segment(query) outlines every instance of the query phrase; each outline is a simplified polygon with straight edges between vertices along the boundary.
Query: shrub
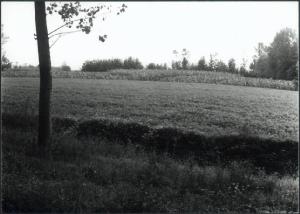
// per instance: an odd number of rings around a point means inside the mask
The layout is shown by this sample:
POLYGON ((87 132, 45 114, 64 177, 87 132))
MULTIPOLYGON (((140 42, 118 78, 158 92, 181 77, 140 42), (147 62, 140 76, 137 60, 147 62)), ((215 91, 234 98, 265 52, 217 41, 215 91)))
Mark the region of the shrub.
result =
POLYGON ((162 65, 162 64, 149 63, 146 68, 152 70, 158 70, 167 69, 167 65, 165 64, 162 65))
POLYGON ((102 72, 114 69, 119 69, 123 68, 123 62, 119 59, 109 59, 107 60, 98 60, 86 61, 83 65, 81 70, 86 72, 88 71, 93 72, 98 71, 102 72))
POLYGON ((186 57, 184 57, 182 61, 182 69, 188 69, 188 65, 189 63, 186 57))
POLYGON ((143 69, 143 65, 141 63, 138 59, 133 59, 132 57, 128 57, 130 58, 124 60, 124 63, 122 60, 118 59, 111 59, 86 61, 83 65, 81 70, 85 72, 96 72, 98 71, 103 72, 115 69, 143 69))
POLYGON ((228 62, 228 72, 233 73, 237 73, 237 70, 235 61, 232 57, 228 62))
POLYGON ((71 71, 71 67, 65 64, 64 63, 61 67, 61 70, 64 71, 71 71))
POLYGON ((1 71, 4 70, 12 68, 11 67, 11 63, 5 55, 4 54, 1 58, 1 71))
POLYGON ((182 68, 181 63, 181 61, 173 61, 172 64, 172 69, 176 70, 180 70, 182 68))
POLYGON ((228 67, 227 66, 223 61, 219 60, 215 65, 215 70, 218 72, 227 72, 228 71, 228 67))
POLYGON ((203 70, 201 71, 208 70, 208 67, 205 60, 205 57, 202 57, 198 62, 197 66, 197 70, 203 70))
POLYGON ((239 70, 239 74, 243 76, 247 73, 247 71, 245 67, 243 66, 241 66, 239 70))
POLYGON ((142 64, 137 58, 135 59, 131 57, 128 58, 124 60, 123 69, 143 69, 143 65, 142 64))

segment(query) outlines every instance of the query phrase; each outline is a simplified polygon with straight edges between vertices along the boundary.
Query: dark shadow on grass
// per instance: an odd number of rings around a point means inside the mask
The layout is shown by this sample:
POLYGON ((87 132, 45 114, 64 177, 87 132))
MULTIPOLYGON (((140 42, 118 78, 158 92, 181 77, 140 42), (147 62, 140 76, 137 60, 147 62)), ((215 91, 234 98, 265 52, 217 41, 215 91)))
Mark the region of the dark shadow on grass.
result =
MULTIPOLYGON (((193 158, 201 165, 213 164, 217 163, 226 165, 233 161, 250 161, 255 167, 262 168, 268 173, 292 174, 296 172, 298 168, 298 143, 290 140, 281 141, 272 139, 265 139, 253 136, 242 135, 209 137, 191 132, 187 132, 174 128, 166 128, 154 129, 147 126, 132 122, 128 123, 103 119, 78 122, 69 118, 57 118, 52 119, 53 132, 63 132, 67 130, 71 130, 75 132, 78 138, 85 138, 90 137, 103 138, 115 142, 119 142, 125 144, 134 144, 148 151, 154 151, 160 153, 166 153, 175 158, 184 159, 188 159, 193 158)), ((2 114, 2 126, 15 128, 36 130, 37 126, 37 117, 22 115, 2 114)))

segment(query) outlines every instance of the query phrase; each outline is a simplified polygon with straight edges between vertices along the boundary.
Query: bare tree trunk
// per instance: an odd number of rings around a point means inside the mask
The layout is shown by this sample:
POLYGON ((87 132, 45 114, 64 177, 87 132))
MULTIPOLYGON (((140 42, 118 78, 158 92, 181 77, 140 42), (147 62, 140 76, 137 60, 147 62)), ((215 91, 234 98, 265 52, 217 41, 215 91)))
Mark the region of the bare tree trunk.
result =
POLYGON ((47 24, 46 17, 45 6, 45 2, 40 0, 35 0, 35 14, 36 32, 38 47, 39 64, 40 74, 40 83, 39 106, 39 116, 38 139, 38 145, 42 156, 43 155, 48 155, 49 151, 51 132, 51 118, 50 114, 51 94, 52 86, 51 67, 50 50, 49 45, 47 24))

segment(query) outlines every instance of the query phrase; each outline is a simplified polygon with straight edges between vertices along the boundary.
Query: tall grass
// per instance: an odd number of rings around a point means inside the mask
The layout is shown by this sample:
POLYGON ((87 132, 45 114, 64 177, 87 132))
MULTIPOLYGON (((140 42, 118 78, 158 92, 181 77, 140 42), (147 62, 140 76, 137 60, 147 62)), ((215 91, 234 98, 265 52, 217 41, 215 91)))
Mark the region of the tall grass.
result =
POLYGON ((175 160, 167 155, 144 151, 131 144, 123 145, 113 141, 102 140, 90 138, 78 139, 71 133, 64 135, 54 132, 51 150, 53 157, 49 160, 40 160, 35 151, 35 136, 32 132, 17 128, 9 128, 3 127, 3 134, 3 208, 5 212, 120 212, 196 212, 259 212, 266 211, 270 212, 297 211, 298 178, 291 176, 267 175, 261 170, 256 169, 250 164, 246 162, 233 162, 224 167, 217 164, 208 166, 200 166, 192 160, 175 160))
MULTIPOLYGON (((282 141, 267 139, 263 139, 258 137, 243 135, 231 135, 214 137, 210 137, 192 132, 187 132, 174 128, 152 128, 138 123, 113 120, 90 120, 80 122, 70 118, 53 117, 52 120, 52 125, 54 132, 62 134, 74 133, 79 139, 84 140, 88 138, 95 138, 126 145, 131 144, 148 152, 155 152, 159 154, 167 154, 171 157, 182 160, 187 159, 192 159, 201 166, 219 163, 226 165, 233 161, 246 161, 257 167, 264 169, 267 173, 294 174, 297 170, 297 142, 293 141, 282 141)), ((10 114, 5 113, 2 115, 3 125, 7 128, 15 128, 25 131, 36 132, 38 119, 36 115, 10 114)))
MULTIPOLYGON (((236 74, 221 72, 194 71, 192 70, 146 70, 148 69, 140 70, 135 70, 114 70, 107 72, 85 72, 75 71, 71 72, 59 71, 53 71, 53 78, 73 78, 96 79, 106 79, 110 80, 115 79, 130 80, 153 81, 177 82, 198 83, 223 84, 229 85, 246 86, 268 88, 280 89, 289 90, 298 90, 297 83, 292 81, 278 80, 258 78, 246 77, 236 74)), ((38 77, 39 75, 38 71, 15 71, 6 71, 2 72, 2 77, 38 77)))

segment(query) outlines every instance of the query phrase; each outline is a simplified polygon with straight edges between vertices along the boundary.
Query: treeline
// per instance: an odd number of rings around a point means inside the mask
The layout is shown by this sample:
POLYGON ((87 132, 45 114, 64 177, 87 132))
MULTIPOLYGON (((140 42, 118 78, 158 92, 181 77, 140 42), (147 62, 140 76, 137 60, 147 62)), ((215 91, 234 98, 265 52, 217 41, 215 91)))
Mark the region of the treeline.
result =
POLYGON ((299 68, 298 67, 299 63, 298 58, 298 39, 296 35, 295 31, 289 28, 286 28, 277 33, 272 43, 268 46, 264 45, 263 43, 259 43, 256 50, 257 54, 254 56, 253 61, 250 65, 250 70, 252 75, 257 77, 278 79, 287 80, 293 80, 298 79, 299 68))
MULTIPOLYGON (((274 79, 291 80, 297 80, 299 71, 298 64, 298 39, 294 30, 286 28, 277 33, 273 41, 269 46, 259 43, 256 49, 256 53, 253 57, 252 61, 248 67, 245 59, 239 66, 232 57, 227 63, 215 57, 217 56, 212 54, 207 62, 204 56, 195 64, 188 61, 188 57, 189 53, 188 50, 184 49, 180 52, 174 50, 173 53, 177 60, 172 61, 171 68, 168 67, 166 63, 162 64, 150 63, 145 66, 146 69, 165 70, 165 69, 182 70, 195 70, 204 71, 223 72, 234 73, 249 77, 270 78, 274 79)), ((136 58, 129 57, 123 61, 119 59, 100 60, 86 61, 82 67, 82 71, 107 71, 115 69, 143 69, 144 67, 141 62, 136 58)))
MULTIPOLYGON (((286 80, 297 80, 299 71, 298 50, 298 39, 294 30, 286 28, 277 33, 272 43, 268 47, 262 43, 259 43, 254 56, 248 68, 247 68, 245 59, 240 66, 236 66, 236 61, 232 58, 226 63, 221 60, 216 59, 215 55, 210 55, 210 60, 207 62, 204 56, 196 64, 190 64, 185 54, 186 50, 183 48, 182 60, 172 61, 172 68, 177 70, 181 69, 211 71, 221 72, 238 73, 243 76, 250 77, 268 78, 286 80)), ((178 54, 177 50, 175 53, 178 54)))
MULTIPOLYGON (((289 28, 285 28, 276 34, 271 44, 267 45, 260 43, 257 45, 256 52, 249 66, 248 67, 245 59, 240 65, 237 65, 236 60, 232 58, 225 62, 220 59, 217 59, 216 55, 211 54, 207 61, 204 56, 200 58, 197 63, 190 63, 188 59, 189 57, 189 51, 183 48, 181 52, 174 50, 173 53, 176 60, 172 61, 171 67, 168 67, 166 63, 163 64, 151 63, 145 66, 146 69, 155 70, 165 70, 169 69, 178 70, 193 70, 217 72, 222 72, 235 73, 247 77, 269 78, 276 79, 297 81, 298 79, 299 67, 298 54, 298 39, 295 31, 289 28)), ((130 57, 124 60, 118 59, 107 59, 86 61, 82 66, 81 70, 85 72, 103 72, 116 69, 144 69, 143 65, 138 58, 130 57)), ((1 61, 1 70, 12 70, 16 71, 21 70, 38 70, 38 67, 29 65, 23 66, 12 65, 12 63, 2 54, 1 61)), ((59 67, 52 67, 52 71, 71 71, 71 67, 65 64, 59 67)))
POLYGON ((259 43, 256 52, 248 68, 246 61, 243 59, 242 65, 237 66, 235 59, 232 58, 226 63, 221 60, 216 58, 216 55, 211 54, 208 63, 204 56, 195 64, 189 63, 188 59, 189 52, 184 48, 181 53, 175 50, 174 49, 173 53, 177 59, 178 55, 181 56, 181 60, 176 60, 172 62, 172 69, 179 70, 190 70, 209 71, 222 72, 237 73, 243 76, 249 77, 268 78, 286 80, 298 80, 299 68, 299 63, 298 58, 299 54, 298 49, 298 39, 295 31, 289 28, 285 28, 276 34, 272 42, 269 46, 259 43))
POLYGON ((185 59, 184 57, 182 61, 173 61, 172 64, 172 69, 179 70, 190 70, 209 71, 221 72, 238 73, 245 72, 246 68, 245 69, 246 65, 243 65, 239 67, 236 64, 235 59, 232 58, 226 63, 219 59, 214 58, 211 54, 209 62, 208 60, 208 63, 205 58, 206 57, 203 57, 199 60, 197 64, 190 64, 186 58, 185 59))
POLYGON ((146 67, 147 69, 154 70, 164 70, 168 69, 168 67, 166 63, 162 64, 149 63, 146 67))
MULTIPOLYGON (((6 68, 1 70, 3 71, 34 71, 39 71, 39 66, 29 65, 11 65, 11 63, 9 67, 4 67, 6 68)), ((59 72, 60 71, 71 71, 71 67, 65 64, 65 63, 61 66, 53 66, 51 67, 51 71, 59 72)))
POLYGON ((125 59, 124 61, 120 59, 110 59, 98 60, 86 61, 82 66, 82 71, 95 72, 99 71, 102 72, 111 70, 116 69, 142 69, 144 68, 141 62, 136 58, 128 57, 130 58, 125 59))

